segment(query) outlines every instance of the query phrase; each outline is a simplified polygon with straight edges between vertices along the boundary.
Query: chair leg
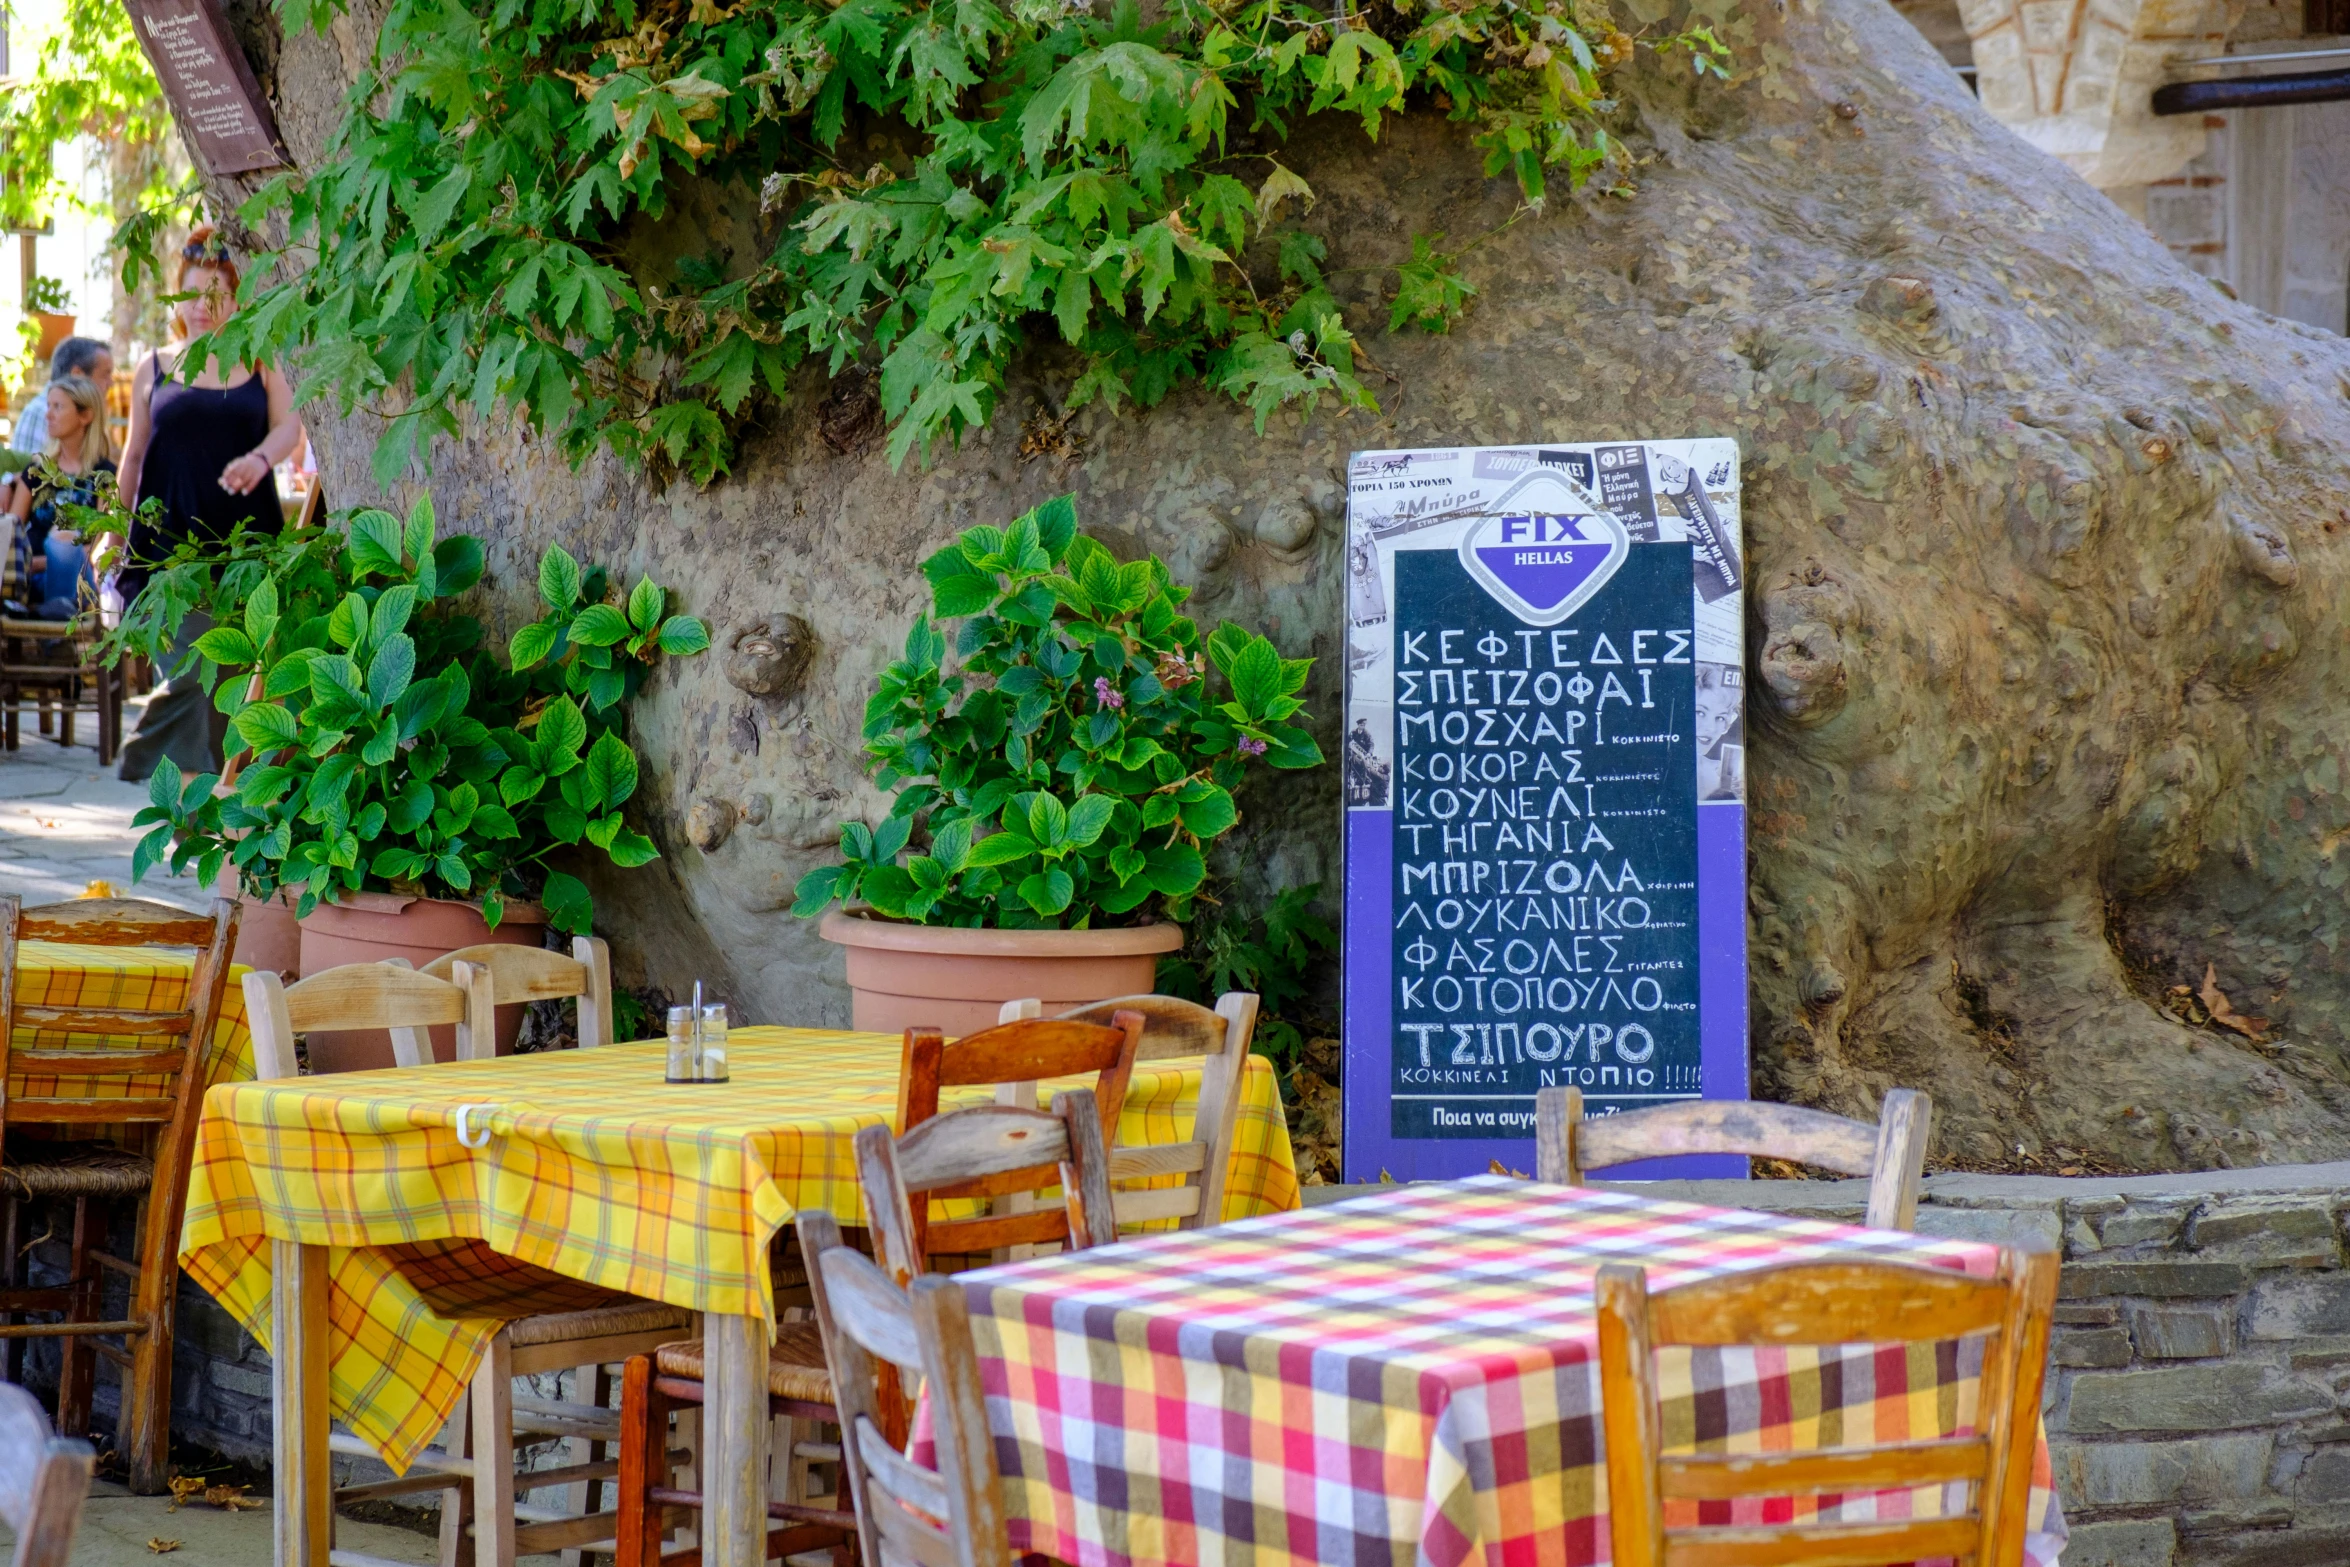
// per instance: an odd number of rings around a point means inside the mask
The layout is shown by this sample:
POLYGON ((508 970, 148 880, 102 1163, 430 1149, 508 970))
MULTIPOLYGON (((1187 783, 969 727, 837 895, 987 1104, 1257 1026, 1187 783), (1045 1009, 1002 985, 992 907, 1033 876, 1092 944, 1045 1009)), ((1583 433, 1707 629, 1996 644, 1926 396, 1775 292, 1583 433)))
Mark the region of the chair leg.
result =
MULTIPOLYGON (((575 1370, 574 1395, 575 1401, 599 1407, 608 1406, 613 1381, 606 1365, 583 1365, 575 1370)), ((573 1513, 587 1517, 603 1510, 606 1481, 598 1479, 575 1482, 570 1488, 573 1513)), ((570 1458, 576 1463, 600 1463, 610 1457, 609 1444, 599 1439, 576 1437, 569 1439, 570 1458)), ((594 1553, 572 1546, 561 1551, 562 1567, 588 1567, 594 1553)))
POLYGON ((473 1380, 472 1405, 475 1486, 473 1567, 515 1567, 515 1477, 513 1443, 512 1360, 510 1337, 503 1329, 493 1337, 473 1380))
MULTIPOLYGON (((57 1424, 61 1434, 83 1438, 88 1435, 96 1357, 91 1340, 87 1335, 63 1335, 57 1424)), ((64 1320, 70 1323, 98 1320, 92 1284, 90 1199, 85 1195, 74 1198, 74 1217, 70 1250, 68 1289, 72 1292, 64 1320)))
POLYGON ((121 694, 119 674, 113 667, 101 664, 96 671, 95 680, 98 704, 98 759, 101 767, 111 767, 120 743, 121 694))
POLYGON ((131 1289, 129 1319, 146 1324, 146 1332, 131 1337, 131 1364, 124 1379, 118 1436, 127 1464, 133 1494, 154 1495, 168 1491, 168 1480, 177 1279, 175 1225, 168 1225, 172 1204, 152 1196, 140 1205, 138 1272, 131 1289), (167 1226, 168 1233, 150 1233, 150 1226, 167 1226))
POLYGON ((614 1567, 657 1567, 664 1550, 663 1507, 651 1501, 650 1490, 667 1480, 668 1402, 655 1386, 651 1356, 636 1356, 625 1362, 622 1380, 622 1406, 614 1567))
MULTIPOLYGON (((20 1228, 23 1207, 14 1195, 0 1195, 0 1294, 18 1287, 20 1228)), ((25 1340, 12 1337, 0 1341, 0 1381, 22 1384, 22 1351, 25 1340)), ((0 1312, 0 1326, 16 1324, 17 1312, 0 1312)))
MULTIPOLYGON (((474 1491, 469 1482, 442 1493, 439 1567, 463 1567, 466 1532, 474 1513, 474 1491)), ((445 1434, 444 1448, 453 1458, 470 1458, 473 1454, 471 1406, 472 1392, 470 1386, 461 1397, 445 1434)))

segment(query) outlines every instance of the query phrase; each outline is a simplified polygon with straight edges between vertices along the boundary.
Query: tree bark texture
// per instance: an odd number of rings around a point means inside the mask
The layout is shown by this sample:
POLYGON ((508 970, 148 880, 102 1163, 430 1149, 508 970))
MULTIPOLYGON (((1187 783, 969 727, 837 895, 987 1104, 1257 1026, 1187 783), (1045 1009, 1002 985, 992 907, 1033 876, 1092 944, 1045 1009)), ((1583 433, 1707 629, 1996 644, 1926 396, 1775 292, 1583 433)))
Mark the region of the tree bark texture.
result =
MULTIPOLYGON (((1380 415, 1277 417, 1261 439, 1235 404, 1193 391, 1142 414, 1080 413, 1065 449, 1023 456, 1023 432, 1069 383, 1049 352, 1023 365, 990 428, 935 464, 890 471, 862 388, 813 375, 747 439, 733 475, 705 491, 652 485, 605 458, 576 471, 505 420, 433 455, 440 517, 488 533, 500 629, 532 615, 530 566, 545 543, 669 584, 715 627, 717 650, 658 674, 637 710, 643 818, 664 860, 599 882, 599 923, 648 975, 675 988, 699 975, 756 1020, 845 1023, 840 956, 787 912, 794 880, 831 852, 839 819, 883 810, 858 766, 861 704, 927 594, 915 564, 957 530, 1074 489, 1082 523, 1122 552, 1163 554, 1207 623, 1229 614, 1320 660, 1310 694, 1326 750, 1335 753, 1342 639, 1344 463, 1354 449, 1728 434, 1742 443, 1753 594, 1749 649, 1754 1091, 1868 1117, 1891 1085, 1933 1094, 1941 1159, 2158 1168, 2343 1156, 2350 1146, 2349 724, 2348 343, 2229 301, 2082 181, 2000 128, 1885 0, 1757 1, 1728 23, 1744 78, 1727 89, 1646 63, 1622 83, 1638 193, 1557 201, 1469 257, 1476 302, 1451 335, 1383 334, 1375 273, 1349 311, 1383 373, 1380 415), (2172 987, 2201 987, 2207 968, 2238 1011, 2270 1020, 2260 1039, 2204 1024, 2172 987)), ((1515 187, 1484 177, 1462 130, 1429 113, 1398 122, 1374 145, 1350 125, 1314 125, 1284 154, 1313 185, 1333 267, 1404 259, 1414 231, 1474 236, 1511 215, 1515 187)), ((1330 768, 1248 795, 1237 867, 1259 886, 1339 879, 1338 777, 1330 768)), ((262 40, 288 140, 315 158, 369 34, 361 13, 326 39, 262 40)), ((698 190, 638 252, 753 255, 770 243, 751 190, 698 190)), ((313 414, 333 503, 363 500, 373 423, 313 414)))

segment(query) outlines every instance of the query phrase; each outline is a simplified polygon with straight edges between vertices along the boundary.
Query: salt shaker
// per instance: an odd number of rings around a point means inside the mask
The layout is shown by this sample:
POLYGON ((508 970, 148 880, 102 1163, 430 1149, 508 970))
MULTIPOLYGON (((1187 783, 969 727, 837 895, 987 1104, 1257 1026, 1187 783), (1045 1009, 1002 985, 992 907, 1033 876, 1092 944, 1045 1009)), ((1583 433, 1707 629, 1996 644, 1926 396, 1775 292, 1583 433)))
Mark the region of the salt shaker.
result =
POLYGON ((710 1003, 700 1008, 700 1081, 718 1083, 729 1082, 727 1049, 728 1017, 726 1003, 710 1003))
POLYGON ((675 1005, 668 1008, 666 1026, 667 1052, 666 1080, 671 1083, 691 1083, 699 1080, 696 1057, 696 1009, 689 1005, 675 1005))

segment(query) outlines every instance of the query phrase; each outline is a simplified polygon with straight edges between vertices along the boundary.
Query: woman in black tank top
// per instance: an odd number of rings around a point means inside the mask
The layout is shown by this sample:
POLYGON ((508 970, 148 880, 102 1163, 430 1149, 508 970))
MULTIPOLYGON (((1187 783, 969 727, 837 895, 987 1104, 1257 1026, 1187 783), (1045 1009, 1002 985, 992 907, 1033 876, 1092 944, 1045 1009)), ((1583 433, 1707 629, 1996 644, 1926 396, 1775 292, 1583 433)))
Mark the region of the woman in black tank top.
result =
MULTIPOLYGON (((274 535, 284 523, 272 470, 301 440, 289 385, 280 371, 266 366, 190 365, 183 350, 162 350, 146 359, 133 378, 131 426, 120 466, 119 491, 131 507, 160 501, 162 514, 153 520, 133 515, 119 588, 127 602, 143 588, 150 574, 183 542, 223 540, 238 521, 274 535)), ((187 774, 219 770, 225 724, 197 680, 191 660, 192 644, 212 625, 208 617, 191 613, 179 629, 164 672, 188 668, 152 697, 124 751, 119 774, 125 781, 143 781, 166 754, 187 774)), ((237 268, 207 228, 198 228, 181 254, 172 329, 184 341, 209 331, 236 309, 237 268)))

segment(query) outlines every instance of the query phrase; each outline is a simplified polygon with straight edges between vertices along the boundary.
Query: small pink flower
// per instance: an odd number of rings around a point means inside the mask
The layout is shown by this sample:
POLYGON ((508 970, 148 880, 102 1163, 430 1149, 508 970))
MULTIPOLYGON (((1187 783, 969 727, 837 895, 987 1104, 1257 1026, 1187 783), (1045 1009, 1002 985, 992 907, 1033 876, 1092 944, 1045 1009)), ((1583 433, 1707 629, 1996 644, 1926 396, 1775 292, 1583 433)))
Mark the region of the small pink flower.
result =
POLYGON ((1243 736, 1238 742, 1236 748, 1240 754, 1251 757, 1262 756, 1269 749, 1266 741, 1252 737, 1243 736))
POLYGON ((1125 704, 1124 696, 1112 688, 1106 677, 1097 677, 1094 683, 1094 687, 1098 702, 1103 709, 1112 710, 1122 709, 1125 704))

